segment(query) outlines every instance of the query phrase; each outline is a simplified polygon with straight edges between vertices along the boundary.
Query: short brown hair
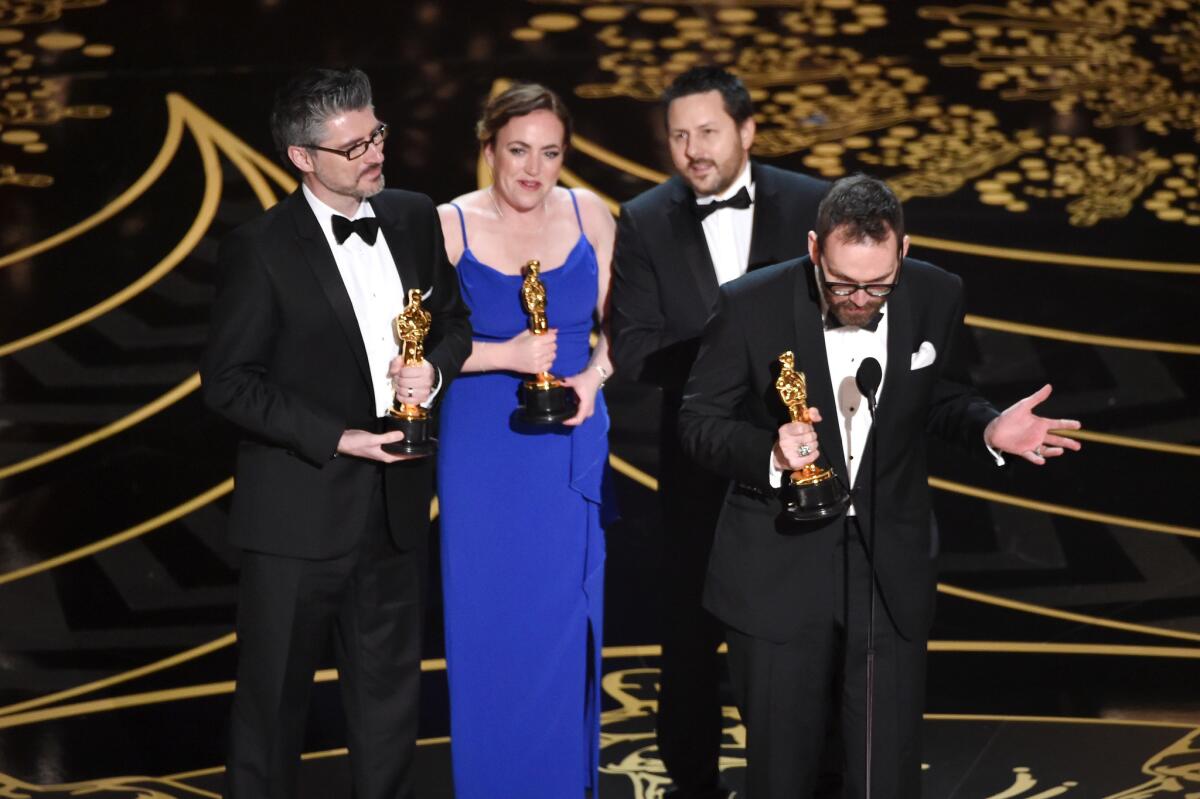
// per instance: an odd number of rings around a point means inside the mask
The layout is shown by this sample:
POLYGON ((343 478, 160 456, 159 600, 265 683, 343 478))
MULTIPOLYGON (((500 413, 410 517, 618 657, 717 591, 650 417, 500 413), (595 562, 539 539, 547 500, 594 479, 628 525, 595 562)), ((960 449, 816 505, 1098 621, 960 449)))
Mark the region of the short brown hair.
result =
POLYGON ((564 147, 569 146, 572 133, 571 116, 564 103, 556 93, 542 85, 534 83, 516 83, 487 102, 476 125, 476 136, 482 147, 493 143, 498 132, 512 119, 540 110, 548 110, 555 114, 564 127, 564 147))

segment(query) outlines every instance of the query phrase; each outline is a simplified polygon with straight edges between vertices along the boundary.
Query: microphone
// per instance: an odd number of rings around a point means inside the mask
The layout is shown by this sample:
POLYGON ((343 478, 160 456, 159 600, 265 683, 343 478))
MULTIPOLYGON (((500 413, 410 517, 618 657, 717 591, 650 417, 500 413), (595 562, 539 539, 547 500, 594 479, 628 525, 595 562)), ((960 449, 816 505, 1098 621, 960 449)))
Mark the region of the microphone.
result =
POLYGON ((882 368, 876 358, 868 357, 860 365, 855 378, 856 384, 861 393, 867 398, 870 412, 874 418, 876 410, 876 392, 882 380, 882 368))

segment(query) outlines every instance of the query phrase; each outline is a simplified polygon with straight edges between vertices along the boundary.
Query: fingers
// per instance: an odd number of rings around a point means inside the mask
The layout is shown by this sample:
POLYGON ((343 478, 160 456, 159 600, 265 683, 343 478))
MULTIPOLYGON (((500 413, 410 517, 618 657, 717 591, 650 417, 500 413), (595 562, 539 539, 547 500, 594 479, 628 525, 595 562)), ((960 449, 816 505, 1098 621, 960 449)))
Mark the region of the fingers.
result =
POLYGON ((1045 438, 1045 444, 1050 447, 1065 449, 1069 449, 1073 451, 1079 451, 1081 448, 1081 443, 1074 439, 1067 437, 1048 433, 1045 438))
POLYGON ((814 406, 809 406, 808 411, 809 417, 812 422, 818 422, 822 421, 822 417, 820 412, 818 408, 814 406))
POLYGON ((591 417, 594 411, 594 402, 585 401, 581 398, 577 412, 574 416, 562 422, 566 426, 578 426, 591 417))
POLYGON ((802 468, 815 461, 820 453, 818 437, 811 425, 801 422, 791 422, 779 428, 778 438, 775 454, 777 464, 782 468, 794 470, 802 468))
MULTIPOLYGON (((1040 466, 1045 464, 1045 459, 1042 455, 1049 455, 1049 448, 1043 450, 1041 449, 1028 451, 1020 453, 1020 457, 1033 464, 1040 466)), ((1061 450, 1059 450, 1059 454, 1061 454, 1061 450)))
POLYGON ((403 403, 414 404, 419 404, 428 400, 431 394, 435 374, 432 365, 426 362, 420 364, 400 367, 392 376, 392 386, 398 400, 403 403))
POLYGON ((344 432, 338 447, 338 452, 347 456, 389 463, 406 458, 406 456, 397 456, 386 452, 382 449, 382 445, 396 443, 404 439, 403 431, 395 431, 379 434, 371 433, 364 430, 351 429, 344 432))
POLYGON ((533 373, 537 373, 549 371, 553 365, 557 352, 557 331, 551 328, 545 335, 534 335, 529 331, 524 331, 512 340, 515 347, 515 365, 518 371, 533 373))

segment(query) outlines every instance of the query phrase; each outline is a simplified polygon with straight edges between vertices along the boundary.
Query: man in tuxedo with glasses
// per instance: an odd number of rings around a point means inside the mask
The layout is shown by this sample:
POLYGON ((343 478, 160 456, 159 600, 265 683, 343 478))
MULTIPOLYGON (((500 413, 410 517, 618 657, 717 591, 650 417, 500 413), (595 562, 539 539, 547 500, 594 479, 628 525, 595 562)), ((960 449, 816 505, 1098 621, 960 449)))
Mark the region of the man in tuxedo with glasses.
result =
POLYGON ((835 718, 845 747, 845 796, 914 799, 920 795, 920 746, 927 639, 934 609, 936 536, 927 481, 926 434, 934 434, 984 459, 1013 453, 1038 466, 1080 444, 1052 431, 1079 427, 1078 421, 1037 417, 1032 409, 1050 395, 1049 385, 1000 413, 973 390, 958 342, 964 314, 961 279, 930 264, 909 257, 901 203, 884 182, 859 174, 836 182, 821 203, 806 255, 747 275, 723 287, 685 390, 679 428, 685 451, 733 482, 723 501, 704 588, 704 605, 726 625, 730 673, 747 734, 747 799, 811 797, 816 789, 825 732, 835 718), (848 511, 805 522, 782 521, 778 490, 787 474, 818 462, 851 492, 848 511), (795 371, 804 373, 811 422, 793 421, 775 386, 783 352, 793 353, 795 371), (874 360, 876 372, 870 387, 862 365, 874 360), (867 668, 873 669, 873 690, 868 692, 867 668))
POLYGON ((230 526, 231 541, 243 550, 237 620, 239 660, 230 734, 226 794, 235 799, 283 799, 294 796, 313 674, 330 642, 334 645, 347 724, 354 793, 361 799, 405 799, 412 796, 424 579, 433 471, 430 459, 395 456, 382 448, 403 438, 401 432, 384 433, 379 420, 395 399, 428 407, 471 352, 469 316, 446 256, 434 204, 424 195, 382 188, 386 127, 375 117, 369 80, 361 71, 311 70, 290 81, 277 95, 270 123, 282 157, 300 174, 302 188, 225 238, 219 250, 220 284, 201 370, 204 401, 241 430, 230 526), (391 325, 412 289, 419 289, 432 318, 422 365, 403 366, 391 325))

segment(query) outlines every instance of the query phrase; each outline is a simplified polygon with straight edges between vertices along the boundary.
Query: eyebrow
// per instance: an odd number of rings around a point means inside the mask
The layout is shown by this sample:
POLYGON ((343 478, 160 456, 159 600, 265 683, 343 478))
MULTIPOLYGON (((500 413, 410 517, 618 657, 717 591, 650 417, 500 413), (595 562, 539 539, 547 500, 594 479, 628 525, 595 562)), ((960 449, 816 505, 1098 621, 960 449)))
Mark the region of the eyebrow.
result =
MULTIPOLYGON (((847 275, 837 270, 829 265, 827 259, 823 258, 821 266, 832 276, 841 279, 830 282, 844 282, 858 284, 860 281, 853 280, 847 275)), ((862 282, 862 285, 877 285, 884 284, 884 279, 897 271, 895 267, 888 274, 883 276, 862 282)))
MULTIPOLYGON (((507 143, 509 146, 514 145, 518 145, 533 149, 532 145, 526 142, 519 140, 512 140, 507 143)), ((562 149, 562 144, 556 143, 543 146, 541 150, 554 149, 562 149)))
POLYGON ((338 146, 339 149, 348 149, 354 145, 364 141, 368 141, 373 137, 374 133, 378 130, 382 123, 376 122, 367 136, 353 139, 347 141, 343 140, 338 146))
POLYGON ((689 127, 679 126, 667 129, 669 133, 688 132, 691 130, 697 130, 716 127, 718 123, 714 120, 705 120, 689 127))

